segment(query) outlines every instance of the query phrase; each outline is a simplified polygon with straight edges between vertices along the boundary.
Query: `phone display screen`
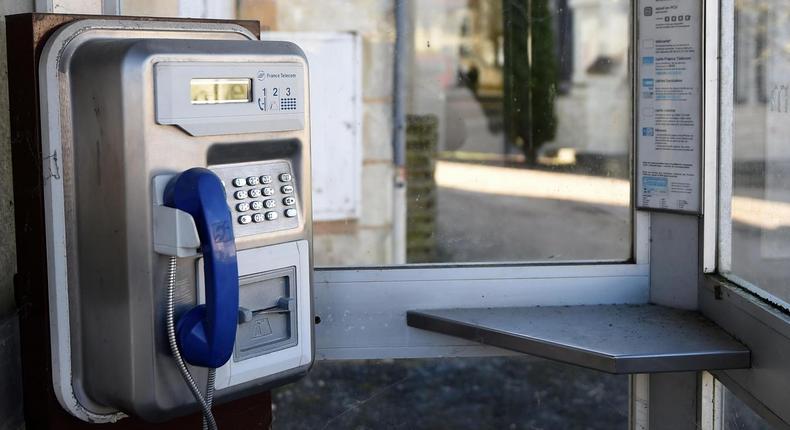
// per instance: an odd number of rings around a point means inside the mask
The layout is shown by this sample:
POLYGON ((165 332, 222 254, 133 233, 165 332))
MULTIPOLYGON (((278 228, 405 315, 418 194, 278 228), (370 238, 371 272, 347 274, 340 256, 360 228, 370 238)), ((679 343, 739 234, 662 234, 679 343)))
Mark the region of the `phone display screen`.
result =
POLYGON ((252 79, 244 78, 199 78, 190 80, 190 92, 192 104, 214 104, 237 103, 246 103, 252 101, 251 93, 252 85, 252 79))

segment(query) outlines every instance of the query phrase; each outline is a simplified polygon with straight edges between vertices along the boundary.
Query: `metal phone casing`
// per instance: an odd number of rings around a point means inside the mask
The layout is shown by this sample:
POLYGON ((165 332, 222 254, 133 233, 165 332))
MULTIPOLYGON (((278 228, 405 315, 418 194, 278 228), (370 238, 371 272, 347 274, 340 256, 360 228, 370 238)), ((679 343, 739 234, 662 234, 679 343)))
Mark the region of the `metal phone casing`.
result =
MULTIPOLYGON (((45 195, 48 228, 56 240, 49 240, 50 255, 65 257, 53 267, 66 275, 50 277, 50 292, 53 322, 53 376, 57 396, 65 408, 85 421, 114 421, 124 412, 152 421, 163 421, 198 409, 169 352, 164 323, 167 257, 154 252, 152 233, 152 178, 177 173, 192 167, 212 167, 275 161, 287 162, 293 171, 299 215, 295 228, 237 237, 236 246, 240 253, 291 243, 300 255, 300 317, 312 322, 311 284, 312 258, 309 97, 305 97, 303 128, 262 132, 236 132, 194 136, 177 125, 156 123, 155 69, 157 64, 194 62, 233 65, 253 62, 301 64, 305 94, 309 94, 306 58, 297 46, 283 42, 260 42, 238 32, 213 33, 195 23, 193 28, 162 28, 162 23, 125 25, 121 20, 108 27, 84 22, 60 30, 63 37, 53 37, 42 56, 42 105, 47 103, 43 147, 57 158, 57 175, 51 175, 45 195)), ((234 384, 230 377, 214 395, 218 403, 268 388, 306 373, 314 358, 312 323, 300 325, 299 338, 302 353, 291 368, 234 384)), ((176 316, 198 302, 198 258, 179 259, 176 316)), ((199 385, 205 385, 206 369, 191 369, 199 385)))

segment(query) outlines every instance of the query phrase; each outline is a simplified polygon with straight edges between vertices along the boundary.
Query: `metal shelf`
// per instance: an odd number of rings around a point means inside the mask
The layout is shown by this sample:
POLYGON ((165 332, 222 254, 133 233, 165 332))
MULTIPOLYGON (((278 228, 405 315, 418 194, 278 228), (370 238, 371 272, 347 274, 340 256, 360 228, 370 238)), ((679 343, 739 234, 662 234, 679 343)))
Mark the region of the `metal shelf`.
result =
POLYGON ((643 305, 616 305, 459 309, 417 310, 407 312, 407 322, 409 326, 458 337, 502 348, 616 374, 671 372, 750 368, 750 350, 696 311, 687 311, 647 304, 643 305))

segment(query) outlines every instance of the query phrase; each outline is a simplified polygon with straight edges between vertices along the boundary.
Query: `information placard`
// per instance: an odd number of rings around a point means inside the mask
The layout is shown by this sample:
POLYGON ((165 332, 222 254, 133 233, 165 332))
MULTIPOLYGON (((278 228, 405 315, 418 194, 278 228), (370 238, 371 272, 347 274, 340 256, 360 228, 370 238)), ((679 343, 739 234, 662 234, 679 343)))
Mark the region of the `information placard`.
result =
POLYGON ((637 88, 637 146, 636 153, 637 209, 701 213, 701 118, 702 52, 701 48, 702 8, 700 0, 640 0, 638 9, 637 88))

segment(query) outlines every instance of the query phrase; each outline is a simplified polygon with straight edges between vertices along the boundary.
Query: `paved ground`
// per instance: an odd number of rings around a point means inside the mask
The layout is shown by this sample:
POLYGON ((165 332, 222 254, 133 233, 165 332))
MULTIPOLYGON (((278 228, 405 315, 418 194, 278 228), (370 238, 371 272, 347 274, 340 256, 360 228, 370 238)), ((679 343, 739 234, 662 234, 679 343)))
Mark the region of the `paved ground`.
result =
POLYGON ((300 382, 274 391, 274 429, 355 429, 359 430, 376 429, 451 429, 455 430, 546 429, 610 430, 627 428, 627 414, 628 377, 600 373, 580 368, 528 357, 512 358, 410 360, 406 361, 319 362, 308 377, 300 382))

